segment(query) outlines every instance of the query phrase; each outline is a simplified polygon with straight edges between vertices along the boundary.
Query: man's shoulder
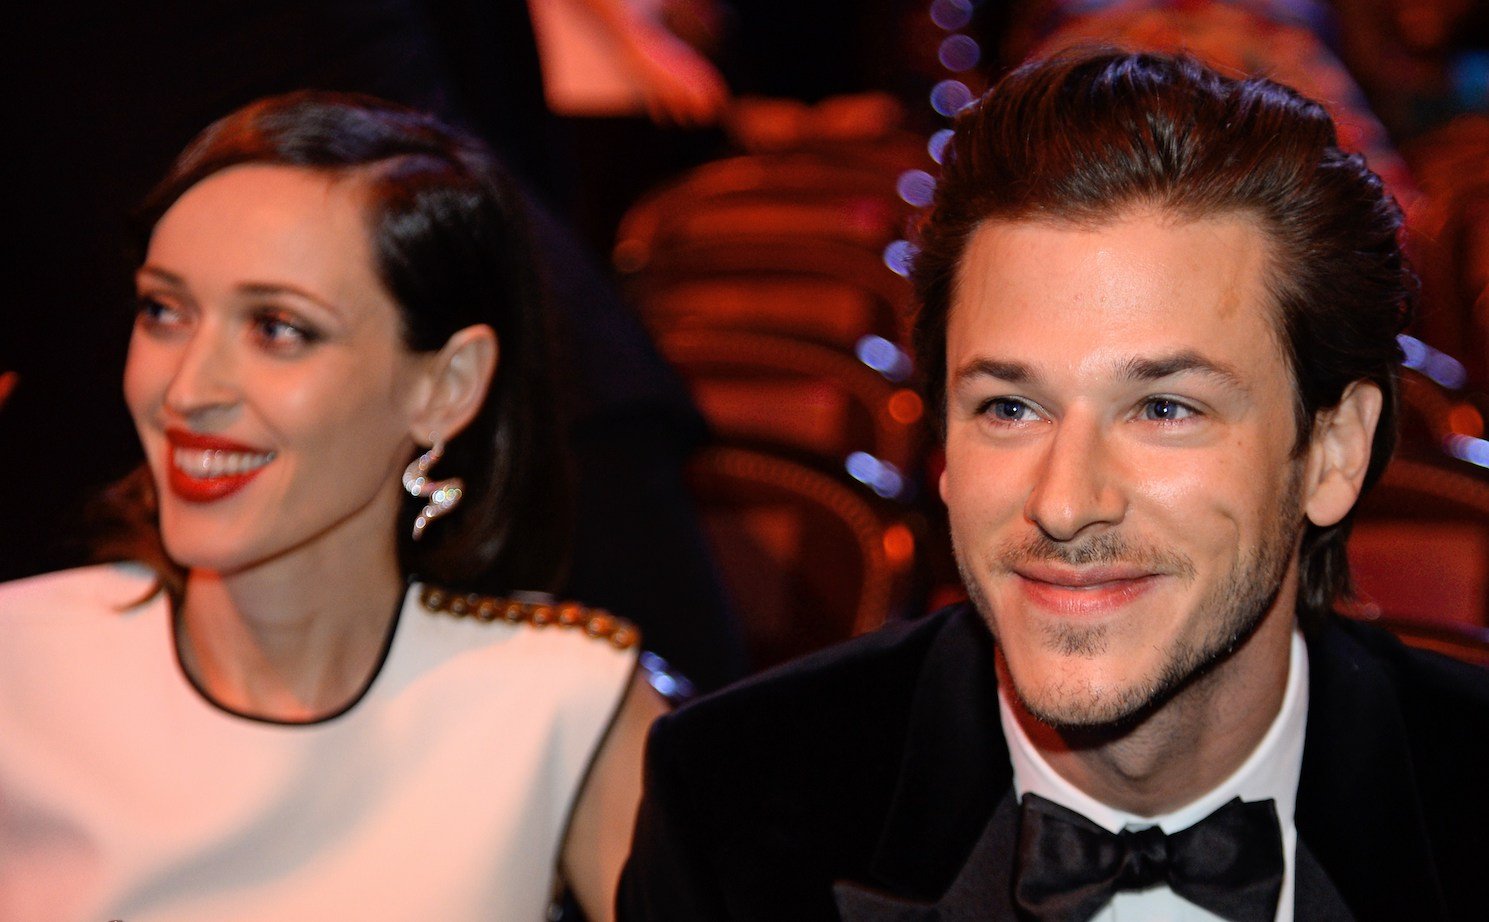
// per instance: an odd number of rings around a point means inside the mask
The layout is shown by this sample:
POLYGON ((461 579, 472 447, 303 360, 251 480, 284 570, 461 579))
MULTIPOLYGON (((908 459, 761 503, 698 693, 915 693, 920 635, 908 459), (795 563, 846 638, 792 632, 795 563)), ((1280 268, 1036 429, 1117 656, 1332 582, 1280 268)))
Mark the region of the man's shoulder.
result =
POLYGON ((1408 647, 1379 626, 1335 618, 1309 637, 1310 702, 1303 766, 1298 793, 1297 832, 1358 918, 1475 918, 1482 914, 1484 865, 1489 859, 1489 790, 1482 781, 1489 769, 1489 671, 1432 652, 1408 647))
POLYGON ((1331 784, 1339 784, 1339 773, 1349 773, 1357 785, 1389 778, 1391 786, 1415 788, 1425 814, 1453 827, 1472 813, 1483 854, 1489 859, 1489 789, 1482 784, 1489 767, 1489 670, 1431 651, 1410 647, 1380 626, 1337 618, 1315 637, 1310 646, 1310 685, 1309 744, 1315 766, 1327 767, 1331 784))
POLYGON ((1453 658, 1437 652, 1409 646, 1383 627, 1347 618, 1335 618, 1323 631, 1312 652, 1316 658, 1321 649, 1333 660, 1332 669, 1346 668, 1355 671, 1367 670, 1385 681, 1396 695, 1409 726, 1415 726, 1425 720, 1429 725, 1444 717, 1461 734, 1466 722, 1476 726, 1489 726, 1489 669, 1453 658))
MULTIPOLYGON (((655 723, 649 744, 647 790, 622 903, 640 918, 716 918, 728 902, 738 918, 834 918, 831 883, 836 880, 874 880, 873 866, 890 818, 907 798, 922 806, 934 784, 904 792, 907 759, 930 738, 937 742, 923 758, 944 769, 966 735, 956 724, 978 724, 978 733, 998 732, 979 723, 993 706, 973 699, 994 689, 990 633, 974 613, 962 605, 891 626, 770 671, 692 703, 655 723)), ((976 812, 961 796, 951 798, 960 814, 976 812)))
MULTIPOLYGON (((851 816, 859 820, 887 807, 897 781, 900 761, 915 715, 937 710, 916 702, 934 682, 926 679, 953 648, 964 654, 969 643, 990 643, 986 629, 968 608, 955 606, 920 619, 896 624, 766 672, 697 701, 658 721, 652 730, 651 753, 654 768, 685 788, 700 784, 716 791, 720 785, 737 792, 729 798, 710 798, 700 811, 722 814, 714 819, 727 824, 742 814, 769 823, 757 811, 765 803, 812 804, 824 836, 851 816)), ((815 825, 806 817, 775 818, 800 830, 815 825)))
POLYGON ((736 739, 752 730, 775 735, 792 728, 809 729, 818 724, 855 722, 862 715, 877 714, 886 719, 905 714, 926 661, 938 645, 958 642, 961 636, 987 632, 977 617, 966 605, 955 605, 922 618, 899 622, 767 671, 694 702, 664 720, 684 735, 720 728, 736 739))

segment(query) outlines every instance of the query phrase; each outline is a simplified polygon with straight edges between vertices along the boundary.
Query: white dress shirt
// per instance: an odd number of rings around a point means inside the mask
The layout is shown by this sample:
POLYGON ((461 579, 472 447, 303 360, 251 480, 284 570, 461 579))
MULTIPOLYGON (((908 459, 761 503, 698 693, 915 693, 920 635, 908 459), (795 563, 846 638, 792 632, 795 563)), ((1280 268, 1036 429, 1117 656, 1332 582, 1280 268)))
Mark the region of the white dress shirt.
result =
MULTIPOLYGON (((1020 798, 1031 792, 1077 812, 1114 834, 1124 829, 1138 830, 1156 825, 1169 834, 1188 828, 1234 798, 1274 801, 1283 836, 1284 872, 1276 922, 1292 922, 1294 914, 1295 857, 1297 836, 1294 818, 1308 706, 1308 657, 1301 635, 1295 632, 1292 639, 1288 681, 1280 710, 1254 751, 1235 772, 1206 794, 1176 810, 1156 816, 1140 816, 1100 803, 1059 775, 1033 746, 1012 712, 1003 689, 999 690, 1000 715, 1012 762, 1015 793, 1020 798)), ((1146 890, 1120 892, 1093 917, 1093 922, 1218 922, 1220 918, 1182 898, 1163 884, 1146 890)))

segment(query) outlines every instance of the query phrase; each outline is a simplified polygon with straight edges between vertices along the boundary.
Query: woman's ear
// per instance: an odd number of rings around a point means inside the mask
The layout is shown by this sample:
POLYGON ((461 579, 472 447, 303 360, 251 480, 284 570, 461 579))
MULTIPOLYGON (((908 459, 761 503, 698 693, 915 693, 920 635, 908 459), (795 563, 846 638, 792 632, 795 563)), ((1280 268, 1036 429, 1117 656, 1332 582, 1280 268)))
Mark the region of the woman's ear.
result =
POLYGON ((423 445, 433 434, 448 440, 468 426, 483 405, 495 372, 498 360, 498 339, 490 325, 478 324, 458 330, 431 359, 425 369, 426 387, 422 406, 417 409, 411 422, 413 438, 423 445))
POLYGON ((1358 499, 1370 460, 1372 444, 1382 407, 1383 398, 1380 389, 1373 383, 1361 380, 1349 385, 1337 407, 1318 412, 1307 457, 1304 510, 1309 520, 1318 527, 1332 526, 1344 518, 1358 499))

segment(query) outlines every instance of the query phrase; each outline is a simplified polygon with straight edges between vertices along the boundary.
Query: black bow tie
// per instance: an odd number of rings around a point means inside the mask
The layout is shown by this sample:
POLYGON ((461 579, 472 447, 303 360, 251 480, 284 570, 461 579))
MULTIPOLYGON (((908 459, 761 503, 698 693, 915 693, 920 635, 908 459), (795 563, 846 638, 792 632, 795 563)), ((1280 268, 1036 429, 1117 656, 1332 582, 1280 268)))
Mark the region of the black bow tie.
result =
POLYGON ((1014 873, 1014 897, 1022 917, 1043 922, 1086 922, 1119 891, 1145 889, 1163 883, 1186 900, 1232 922, 1273 922, 1280 895, 1284 863, 1281 832, 1273 801, 1243 802, 1237 797, 1191 827, 1168 835, 1156 827, 1113 834, 1075 812, 1031 793, 1022 798, 1018 853, 1014 873))

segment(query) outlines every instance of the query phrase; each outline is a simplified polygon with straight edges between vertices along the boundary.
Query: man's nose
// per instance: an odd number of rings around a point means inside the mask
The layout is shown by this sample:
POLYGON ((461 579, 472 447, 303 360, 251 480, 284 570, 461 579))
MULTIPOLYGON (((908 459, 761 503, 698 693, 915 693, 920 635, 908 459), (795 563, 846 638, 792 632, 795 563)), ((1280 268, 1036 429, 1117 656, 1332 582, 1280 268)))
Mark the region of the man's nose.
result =
POLYGON ((1119 523, 1126 513, 1126 497, 1120 485, 1106 433, 1099 421, 1082 412, 1074 412, 1059 421, 1040 461, 1033 487, 1026 504, 1025 516, 1054 541, 1070 541, 1089 530, 1119 523))

